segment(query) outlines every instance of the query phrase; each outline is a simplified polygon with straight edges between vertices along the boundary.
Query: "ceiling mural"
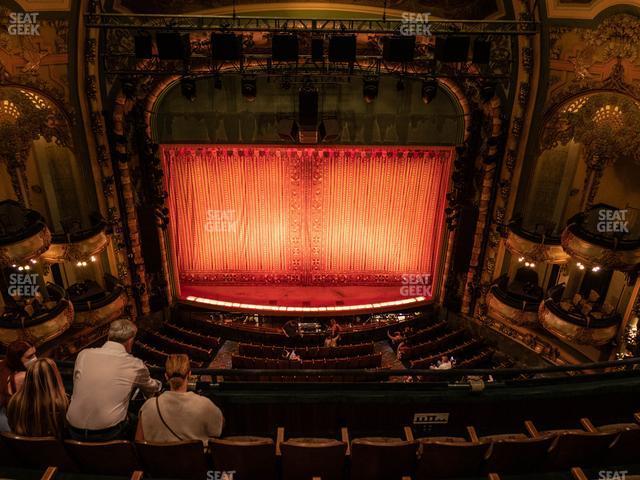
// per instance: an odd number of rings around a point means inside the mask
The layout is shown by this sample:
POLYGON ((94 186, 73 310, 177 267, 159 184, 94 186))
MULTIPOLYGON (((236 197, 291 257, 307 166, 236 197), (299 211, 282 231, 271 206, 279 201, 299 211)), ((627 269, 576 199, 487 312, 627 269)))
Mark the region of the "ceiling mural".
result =
POLYGON ((61 104, 68 104, 70 96, 70 83, 68 75, 69 51, 69 21, 65 18, 46 18, 46 14, 41 13, 28 17, 15 17, 20 12, 12 12, 6 7, 0 7, 0 83, 8 83, 26 85, 45 92, 61 104), (27 26, 32 29, 37 29, 31 34, 25 34, 27 26))
POLYGON ((552 107, 562 100, 567 98, 571 93, 597 87, 599 83, 616 76, 618 81, 629 88, 640 87, 640 18, 627 14, 618 14, 605 19, 595 28, 555 26, 550 29, 549 88, 546 107, 552 107))
MULTIPOLYGON (((386 5, 390 10, 425 13, 430 13, 436 17, 452 19, 483 19, 500 15, 503 11, 503 0, 389 0, 386 5)), ((275 5, 282 5, 287 2, 275 0, 245 0, 236 3, 230 0, 157 0, 153 2, 141 2, 137 0, 122 0, 114 2, 114 10, 141 13, 180 13, 184 14, 219 9, 230 7, 235 3, 241 4, 246 12, 246 5, 255 5, 257 10, 265 5, 273 5, 272 10, 276 11, 279 8, 275 5)), ((383 2, 376 0, 344 0, 338 3, 342 6, 352 4, 354 12, 363 12, 374 9, 381 9, 383 2)), ((305 9, 315 10, 312 3, 303 4, 305 9)))

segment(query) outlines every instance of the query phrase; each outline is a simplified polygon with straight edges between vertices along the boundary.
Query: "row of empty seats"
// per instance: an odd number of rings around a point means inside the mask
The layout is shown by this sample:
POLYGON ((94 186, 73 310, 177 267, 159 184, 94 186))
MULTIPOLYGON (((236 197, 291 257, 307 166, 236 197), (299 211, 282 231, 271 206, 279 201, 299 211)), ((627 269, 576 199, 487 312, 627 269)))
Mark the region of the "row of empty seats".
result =
POLYGON ((423 343, 412 345, 406 349, 403 355, 403 359, 414 359, 417 357, 424 357, 428 354, 435 352, 441 351, 443 346, 449 345, 453 345, 460 340, 469 337, 465 329, 458 329, 453 331, 444 331, 433 338, 423 343))
POLYGON ((436 362, 443 356, 452 357, 456 358, 458 362, 460 362, 475 355, 479 349, 483 347, 483 343, 475 339, 469 339, 462 342, 441 350, 438 352, 425 357, 409 361, 411 368, 428 368, 436 362))
MULTIPOLYGON (((128 476, 137 473, 139 479, 144 474, 156 478, 205 479, 209 472, 234 472, 233 480, 289 480, 310 479, 333 480, 388 480, 478 478, 500 479, 500 475, 562 471, 577 467, 597 467, 640 464, 637 448, 640 443, 640 414, 635 414, 635 422, 596 427, 587 419, 582 419, 582 428, 563 430, 538 431, 532 422, 526 421, 521 432, 480 437, 474 427, 467 427, 467 437, 427 437, 415 439, 411 427, 405 427, 402 437, 367 437, 350 440, 349 430, 345 428, 334 438, 285 438, 284 428, 278 428, 275 439, 263 437, 229 437, 209 441, 208 451, 203 451, 202 442, 179 442, 165 445, 117 441, 101 443, 63 442, 52 437, 20 437, 13 434, 2 434, 0 457, 2 465, 18 465, 35 469, 56 468, 63 472, 80 472, 98 475, 128 476)), ((573 476, 579 480, 586 477, 573 476)))
POLYGON ((189 355, 191 359, 206 364, 210 362, 214 355, 214 350, 210 348, 204 348, 164 334, 156 331, 145 330, 139 333, 138 337, 147 344, 151 345, 168 353, 183 353, 189 355))
MULTIPOLYGON (((320 359, 350 357, 372 354, 374 353, 374 343, 359 344, 345 345, 330 347, 306 347, 298 348, 294 351, 303 359, 320 359)), ((255 344, 247 344, 241 343, 239 346, 239 355, 251 357, 276 358, 281 359, 286 353, 287 348, 278 346, 255 344)))
POLYGON ((252 357, 247 357, 240 355, 232 355, 232 368, 245 369, 352 369, 375 368, 381 367, 382 361, 382 353, 377 353, 350 357, 326 359, 295 360, 252 357))

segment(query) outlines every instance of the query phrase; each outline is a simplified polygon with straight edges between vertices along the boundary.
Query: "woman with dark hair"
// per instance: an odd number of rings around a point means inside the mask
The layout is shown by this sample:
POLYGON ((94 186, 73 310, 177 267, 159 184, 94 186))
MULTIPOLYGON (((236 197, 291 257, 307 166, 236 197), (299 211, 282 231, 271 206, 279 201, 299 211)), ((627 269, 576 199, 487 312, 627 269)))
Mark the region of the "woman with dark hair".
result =
POLYGON ((27 367, 37 360, 35 348, 29 342, 22 340, 16 340, 8 345, 6 356, 0 363, 0 431, 9 431, 9 426, 7 420, 6 411, 10 398, 20 390, 25 378, 27 367))
POLYGON ((58 368, 53 360, 46 358, 35 361, 28 367, 23 386, 10 400, 7 411, 8 420, 12 432, 19 435, 33 437, 52 436, 61 438, 65 430, 65 417, 69 402, 58 368))

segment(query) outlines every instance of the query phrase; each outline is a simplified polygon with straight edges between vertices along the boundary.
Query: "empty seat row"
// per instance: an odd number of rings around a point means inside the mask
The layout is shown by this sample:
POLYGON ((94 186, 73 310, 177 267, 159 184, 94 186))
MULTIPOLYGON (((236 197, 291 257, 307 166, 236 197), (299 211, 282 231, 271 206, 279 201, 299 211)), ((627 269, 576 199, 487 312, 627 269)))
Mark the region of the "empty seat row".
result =
MULTIPOLYGON (((167 358, 170 353, 189 353, 184 350, 176 349, 172 352, 168 352, 147 343, 142 339, 136 338, 134 345, 134 354, 150 365, 164 368, 165 363, 167 358)), ((193 359, 191 359, 191 364, 193 368, 201 368, 206 366, 205 362, 193 359)))
POLYGON ((443 356, 458 356, 474 350, 478 348, 483 344, 479 341, 474 339, 470 339, 460 344, 429 356, 410 361, 411 368, 428 368, 443 356))
MULTIPOLYGON (((303 359, 317 359, 330 358, 351 357, 372 354, 374 353, 374 343, 344 345, 332 347, 304 347, 296 349, 296 353, 303 359)), ((239 354, 245 356, 253 357, 276 358, 282 358, 285 354, 285 347, 274 346, 270 345, 247 344, 241 343, 239 346, 239 354)))
POLYGON ((434 323, 411 334, 406 336, 405 339, 410 341, 415 344, 420 343, 426 340, 433 338, 438 334, 446 330, 448 325, 446 321, 439 321, 434 323))
POLYGON ((205 335, 201 333, 169 323, 165 323, 162 328, 162 331, 166 333, 168 336, 172 336, 188 343, 207 349, 217 350, 220 347, 221 341, 219 337, 209 335, 205 335))
POLYGON ((439 336, 428 341, 420 344, 410 346, 405 352, 403 358, 409 359, 424 355, 432 352, 436 352, 444 346, 449 345, 453 345, 461 339, 465 338, 467 334, 466 330, 462 329, 457 330, 444 333, 439 336))
POLYGON ((209 362, 213 356, 213 350, 197 346, 163 334, 155 331, 146 330, 141 333, 140 337, 148 344, 156 346, 169 353, 183 353, 187 354, 192 358, 204 362, 209 362))
POLYGON ((274 359, 254 357, 247 357, 240 355, 232 355, 232 368, 245 369, 352 369, 375 368, 380 367, 382 363, 382 353, 352 357, 325 359, 300 360, 274 359))
POLYGON ((2 465, 18 465, 40 469, 53 466, 64 472, 81 472, 99 475, 129 476, 132 472, 143 471, 151 477, 197 479, 207 478, 207 472, 234 472, 234 480, 275 480, 280 472, 282 480, 310 479, 316 477, 326 480, 343 480, 345 475, 354 480, 477 478, 490 474, 491 480, 497 480, 501 474, 538 473, 566 470, 575 467, 639 464, 637 447, 640 443, 640 425, 632 423, 594 427, 588 419, 582 419, 584 429, 559 430, 539 432, 531 422, 525 422, 527 434, 516 433, 479 437, 474 427, 467 427, 467 437, 428 437, 415 439, 411 429, 405 426, 403 437, 369 437, 350 440, 348 428, 342 428, 340 438, 293 438, 286 440, 284 429, 278 427, 276 439, 244 436, 209 440, 209 452, 204 452, 202 442, 180 442, 164 445, 141 442, 116 441, 100 443, 62 442, 52 437, 29 438, 2 433, 2 465))

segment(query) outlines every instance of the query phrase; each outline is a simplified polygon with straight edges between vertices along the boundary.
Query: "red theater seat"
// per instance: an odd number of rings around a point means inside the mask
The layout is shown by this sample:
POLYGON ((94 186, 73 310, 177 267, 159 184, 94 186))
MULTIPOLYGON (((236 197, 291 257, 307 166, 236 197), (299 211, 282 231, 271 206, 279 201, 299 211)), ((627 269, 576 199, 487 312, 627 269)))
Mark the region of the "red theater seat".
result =
POLYGON ((82 442, 70 440, 64 442, 67 450, 83 472, 99 475, 124 476, 129 476, 135 471, 140 469, 137 458, 134 446, 131 442, 122 440, 97 443, 82 442))
POLYGON ((319 476, 322 480, 339 480, 343 478, 347 446, 345 442, 333 439, 313 438, 294 438, 283 442, 280 446, 282 457, 282 480, 304 480, 319 476))
POLYGON ((354 439, 351 443, 351 480, 380 480, 395 479, 399 480, 404 477, 411 477, 414 473, 416 461, 417 442, 398 438, 378 437, 354 439))
POLYGON ((276 479, 276 463, 275 446, 272 439, 261 437, 240 436, 209 440, 209 444, 213 461, 214 471, 235 471, 233 478, 237 480, 252 480, 256 479, 271 480, 276 479))
POLYGON ((146 442, 136 442, 136 449, 144 472, 159 478, 169 478, 202 480, 210 469, 204 451, 202 441, 186 441, 167 444, 161 444, 146 442))
POLYGON ((417 479, 434 479, 479 476, 483 470, 484 460, 489 448, 489 444, 477 442, 442 442, 427 438, 419 439, 420 445, 418 456, 417 479))
POLYGON ((79 468, 68 454, 62 442, 54 437, 25 437, 6 432, 2 432, 1 434, 10 451, 16 455, 18 465, 23 467, 43 470, 50 466, 56 467, 63 472, 76 472, 79 468))

